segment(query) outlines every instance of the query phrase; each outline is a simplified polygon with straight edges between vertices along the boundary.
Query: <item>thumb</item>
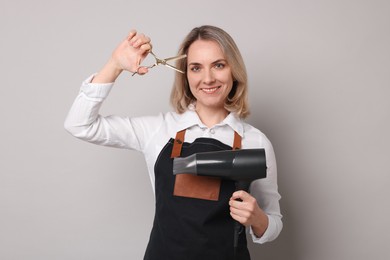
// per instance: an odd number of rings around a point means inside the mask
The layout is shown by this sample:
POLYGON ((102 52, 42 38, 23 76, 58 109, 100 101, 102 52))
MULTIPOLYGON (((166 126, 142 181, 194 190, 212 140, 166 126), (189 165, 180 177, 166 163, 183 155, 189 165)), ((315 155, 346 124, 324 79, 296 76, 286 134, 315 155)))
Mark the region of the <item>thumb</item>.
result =
POLYGON ((137 74, 142 75, 143 75, 149 72, 149 71, 148 67, 142 66, 137 69, 137 74))

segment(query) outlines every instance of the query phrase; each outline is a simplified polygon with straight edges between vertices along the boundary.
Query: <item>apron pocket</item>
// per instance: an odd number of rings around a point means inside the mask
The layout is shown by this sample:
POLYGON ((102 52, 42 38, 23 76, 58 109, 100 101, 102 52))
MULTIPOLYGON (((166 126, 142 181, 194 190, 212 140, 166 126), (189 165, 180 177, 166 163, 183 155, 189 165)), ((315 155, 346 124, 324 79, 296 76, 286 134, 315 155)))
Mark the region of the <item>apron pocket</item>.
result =
POLYGON ((189 174, 179 174, 175 176, 174 194, 172 195, 191 198, 203 199, 206 200, 218 201, 219 197, 220 190, 221 184, 221 179, 212 177, 202 176, 197 176, 189 174))

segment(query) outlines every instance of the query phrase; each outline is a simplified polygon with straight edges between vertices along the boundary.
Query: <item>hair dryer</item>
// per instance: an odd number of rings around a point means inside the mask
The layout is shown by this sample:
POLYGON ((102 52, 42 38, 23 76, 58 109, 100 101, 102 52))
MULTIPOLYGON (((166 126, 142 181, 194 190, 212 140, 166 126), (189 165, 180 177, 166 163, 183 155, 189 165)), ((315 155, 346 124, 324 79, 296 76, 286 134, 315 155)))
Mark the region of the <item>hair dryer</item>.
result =
MULTIPOLYGON (((236 186, 236 190, 240 190, 249 191, 249 186, 252 181, 266 177, 266 164, 265 149, 243 149, 241 150, 233 150, 210 152, 197 153, 184 158, 174 158, 173 165, 173 174, 175 175, 184 173, 202 176, 218 177, 222 179, 235 181, 236 186)), ((234 249, 236 252, 240 230, 242 226, 239 222, 236 222, 234 228, 234 249)))

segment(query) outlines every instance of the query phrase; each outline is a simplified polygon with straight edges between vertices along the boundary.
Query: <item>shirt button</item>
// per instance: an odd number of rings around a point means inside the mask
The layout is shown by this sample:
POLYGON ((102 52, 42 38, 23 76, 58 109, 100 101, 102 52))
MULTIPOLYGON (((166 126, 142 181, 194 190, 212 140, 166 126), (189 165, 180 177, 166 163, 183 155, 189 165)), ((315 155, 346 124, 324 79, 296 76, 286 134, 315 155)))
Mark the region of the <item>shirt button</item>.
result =
POLYGON ((215 130, 214 129, 210 129, 210 133, 213 134, 215 134, 215 130))

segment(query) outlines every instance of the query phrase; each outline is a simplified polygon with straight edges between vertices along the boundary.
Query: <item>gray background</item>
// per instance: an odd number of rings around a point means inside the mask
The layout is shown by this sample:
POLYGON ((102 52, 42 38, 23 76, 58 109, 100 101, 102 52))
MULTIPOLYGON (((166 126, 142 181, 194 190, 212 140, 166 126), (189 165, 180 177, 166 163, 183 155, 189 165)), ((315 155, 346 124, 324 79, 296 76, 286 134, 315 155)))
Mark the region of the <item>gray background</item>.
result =
MULTIPOLYGON (((182 39, 195 25, 210 24, 220 26, 231 34, 241 49, 249 73, 251 114, 247 121, 266 133, 274 145, 277 157, 284 228, 277 241, 260 246, 250 246, 253 259, 324 260, 390 259, 390 202, 389 152, 390 142, 390 2, 386 0, 333 0, 311 1, 307 0, 241 1, 214 0, 202 1, 43 1, 1 0, 0 5, 0 102, 1 137, 0 164, 0 260, 123 259, 141 259, 148 239, 154 213, 154 199, 142 155, 131 151, 100 147, 74 139, 63 128, 63 121, 83 79, 101 68, 115 47, 131 28, 136 28, 152 37, 155 53, 162 57, 174 55, 182 39)), ((127 74, 122 75, 103 108, 102 114, 149 115, 170 109, 168 101, 174 71, 160 66, 144 77, 131 77, 127 74)))

